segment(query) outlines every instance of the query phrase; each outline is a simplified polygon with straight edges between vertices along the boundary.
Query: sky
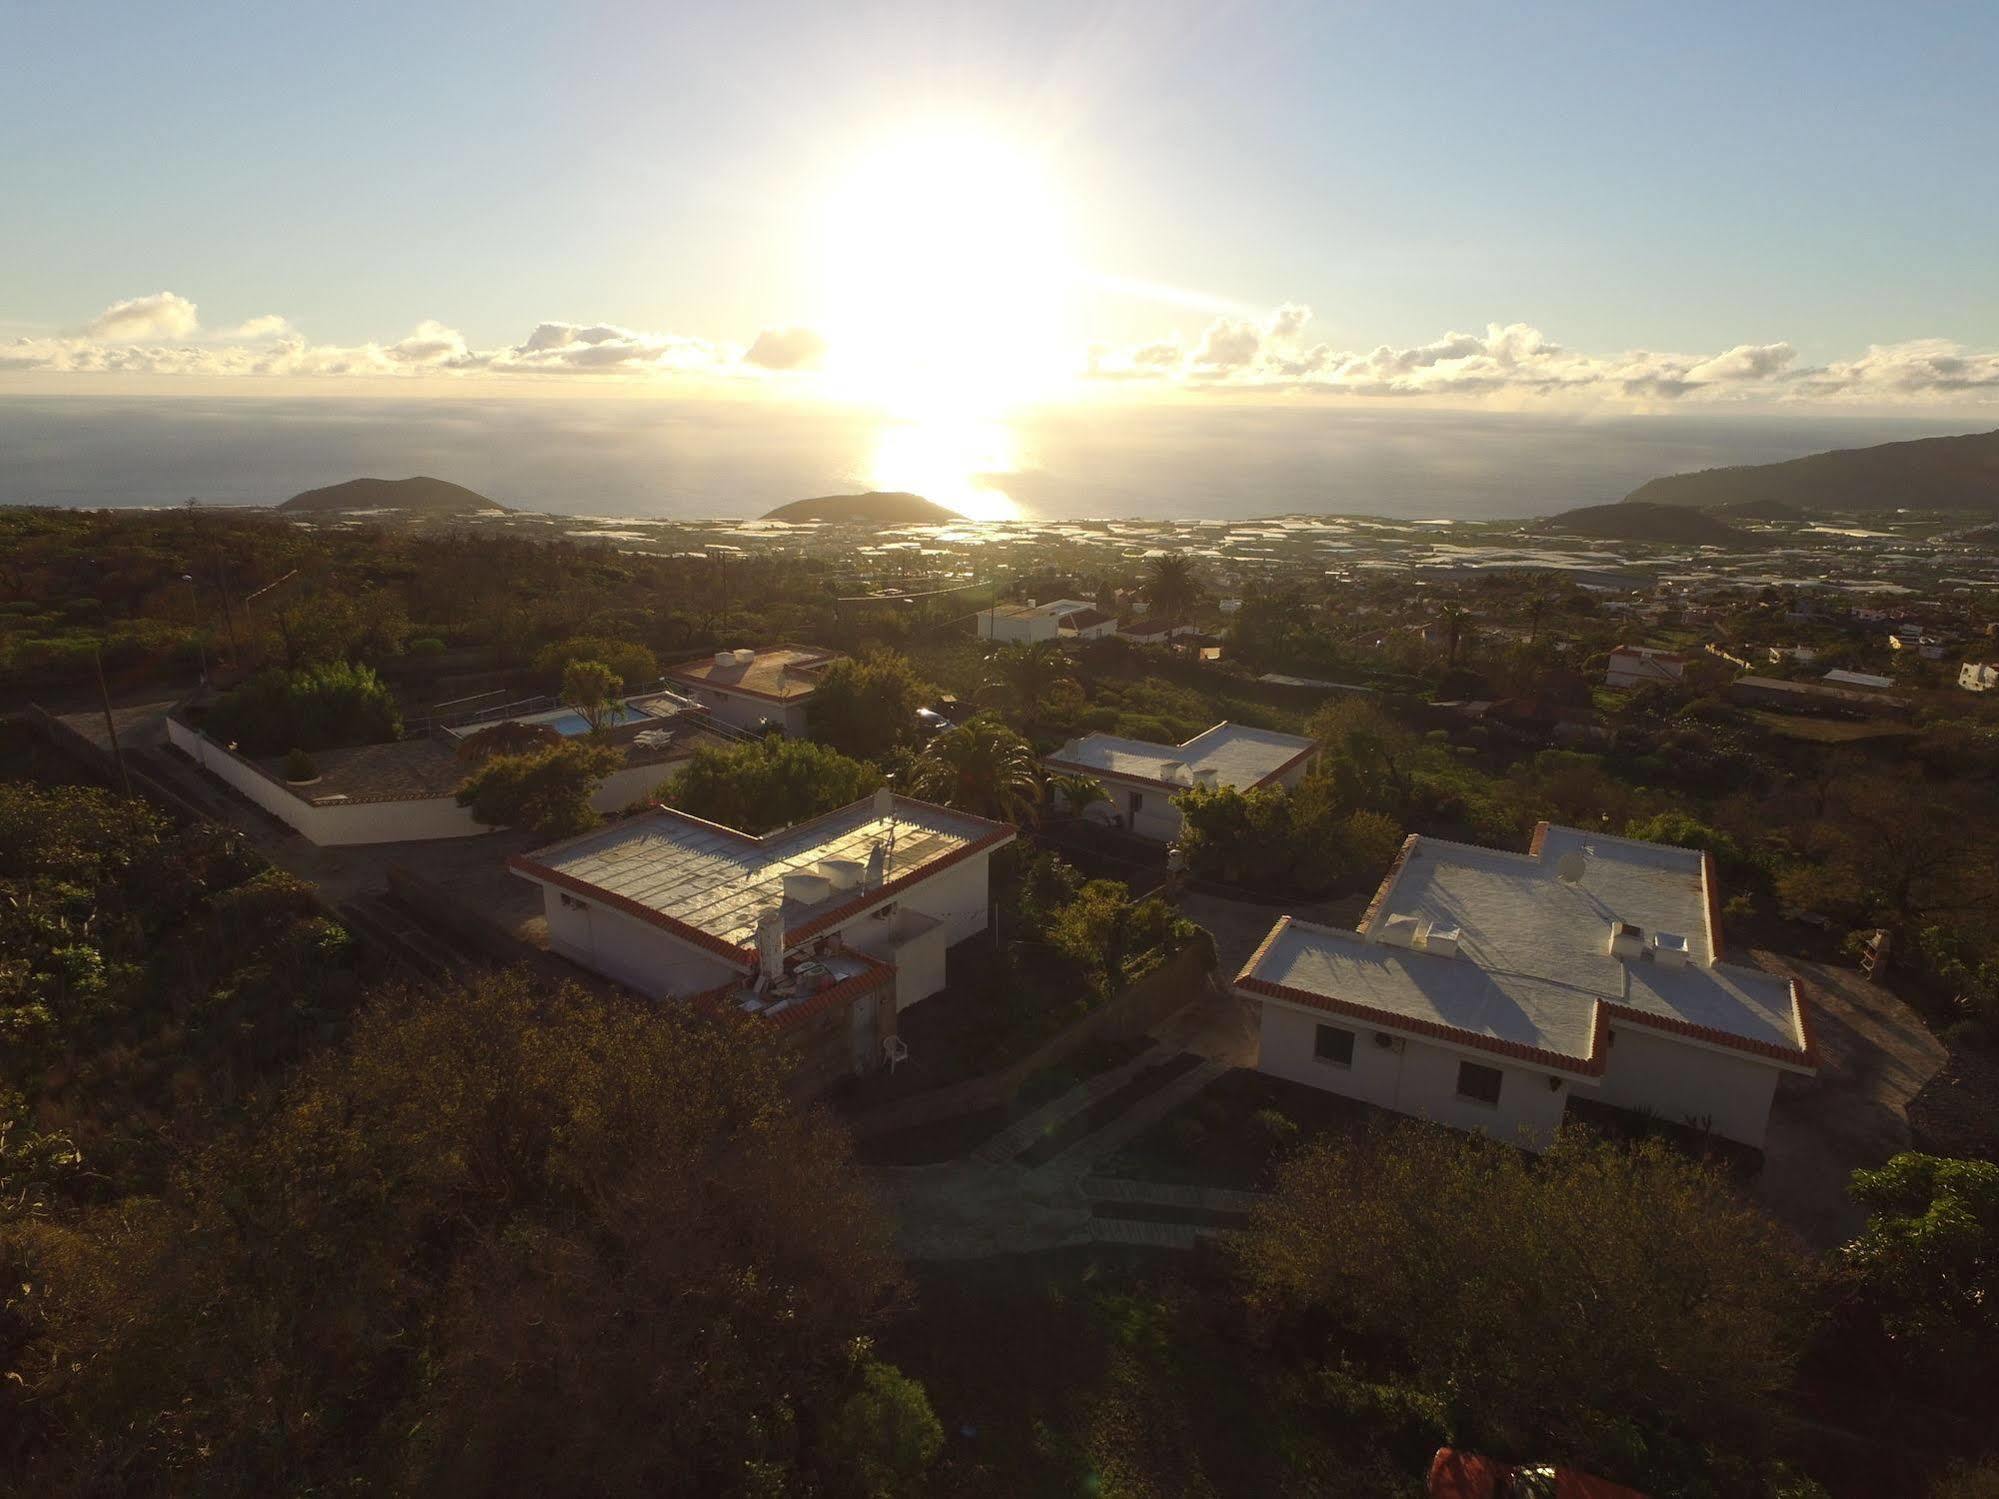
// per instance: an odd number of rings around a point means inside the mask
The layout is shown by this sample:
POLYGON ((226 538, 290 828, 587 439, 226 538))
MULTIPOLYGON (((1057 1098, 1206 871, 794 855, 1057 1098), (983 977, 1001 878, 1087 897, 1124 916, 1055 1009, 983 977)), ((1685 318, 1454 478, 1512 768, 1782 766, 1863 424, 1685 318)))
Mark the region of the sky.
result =
POLYGON ((1406 401, 1498 410, 1845 410, 1970 419, 1999 408, 1998 5, 1811 4, 1177 3, 512 4, 111 6, 0 1, 0 392, 44 394, 613 393, 870 404, 919 420, 974 422, 1021 403, 1406 401))

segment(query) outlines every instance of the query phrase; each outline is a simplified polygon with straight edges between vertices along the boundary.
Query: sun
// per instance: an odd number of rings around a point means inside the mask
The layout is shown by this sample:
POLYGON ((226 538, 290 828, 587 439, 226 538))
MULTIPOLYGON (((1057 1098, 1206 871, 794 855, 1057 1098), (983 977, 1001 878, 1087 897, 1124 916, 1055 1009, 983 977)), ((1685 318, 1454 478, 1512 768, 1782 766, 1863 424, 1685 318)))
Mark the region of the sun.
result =
POLYGON ((904 420, 993 418, 1008 405, 1047 391, 1062 372, 1061 325, 1071 281, 1062 214, 1037 157, 988 132, 939 123, 908 133, 862 156, 835 184, 827 200, 822 261, 829 378, 839 393, 883 405, 890 415, 904 420))

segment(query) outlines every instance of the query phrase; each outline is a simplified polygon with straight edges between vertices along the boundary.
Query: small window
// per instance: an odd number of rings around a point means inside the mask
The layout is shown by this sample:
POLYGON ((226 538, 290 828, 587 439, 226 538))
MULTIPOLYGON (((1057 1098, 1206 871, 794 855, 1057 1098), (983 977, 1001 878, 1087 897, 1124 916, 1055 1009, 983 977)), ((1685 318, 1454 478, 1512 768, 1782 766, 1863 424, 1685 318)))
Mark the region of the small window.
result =
POLYGON ((1460 1097, 1488 1105, 1497 1105, 1500 1097, 1503 1075, 1501 1070, 1468 1062, 1461 1062, 1458 1075, 1457 1092, 1460 1097))
POLYGON ((1143 802, 1143 793, 1133 791, 1128 794, 1128 814, 1135 819, 1142 810, 1143 802))
POLYGON ((1354 1032, 1326 1025, 1317 1025, 1315 1040, 1315 1056, 1320 1061, 1344 1067, 1351 1066, 1356 1038, 1354 1032))

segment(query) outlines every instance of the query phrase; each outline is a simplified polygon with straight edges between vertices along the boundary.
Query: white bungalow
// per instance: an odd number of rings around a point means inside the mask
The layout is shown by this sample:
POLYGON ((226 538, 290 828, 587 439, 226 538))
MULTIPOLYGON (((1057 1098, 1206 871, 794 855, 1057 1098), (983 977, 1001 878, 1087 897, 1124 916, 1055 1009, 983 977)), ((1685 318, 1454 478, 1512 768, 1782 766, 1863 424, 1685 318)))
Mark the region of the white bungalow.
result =
POLYGON ((801 961, 854 950, 893 969, 896 1011, 943 988, 946 947, 987 929, 989 855, 1016 837, 1013 826, 885 793, 761 838, 664 808, 507 861, 513 873, 541 885, 552 950, 654 998, 686 999, 730 986, 749 986, 744 1007, 771 1014, 783 1009, 789 970, 801 961))
POLYGON ((1410 836, 1354 932, 1282 918, 1234 981, 1239 993, 1262 1002, 1260 1070, 1387 1108, 1540 1150, 1551 1140, 1572 1094, 1690 1125, 1760 1148, 1778 1078, 1816 1072, 1806 1000, 1790 979, 1721 961, 1712 862, 1700 852, 1541 824, 1526 855, 1410 836))
POLYGON ((666 667, 664 674, 676 690, 708 709, 719 720, 743 729, 755 729, 765 722, 776 723, 787 737, 801 738, 809 736, 809 710, 824 669, 840 658, 838 653, 795 646, 784 646, 765 650, 742 648, 717 652, 713 656, 666 667))
POLYGON ((1138 835, 1167 843, 1178 838, 1184 822, 1173 798, 1196 786, 1247 789, 1271 785, 1294 786, 1307 774, 1319 747, 1311 738, 1222 722, 1180 745, 1160 744, 1098 732, 1071 741, 1042 760, 1055 773, 1091 777, 1102 783, 1112 799, 1108 811, 1138 835))
POLYGON ((1116 633, 1116 619, 1088 603, 1067 598, 1039 603, 996 605, 976 615, 978 637, 1005 643, 1037 643, 1049 641, 1077 641, 1101 638, 1116 633))

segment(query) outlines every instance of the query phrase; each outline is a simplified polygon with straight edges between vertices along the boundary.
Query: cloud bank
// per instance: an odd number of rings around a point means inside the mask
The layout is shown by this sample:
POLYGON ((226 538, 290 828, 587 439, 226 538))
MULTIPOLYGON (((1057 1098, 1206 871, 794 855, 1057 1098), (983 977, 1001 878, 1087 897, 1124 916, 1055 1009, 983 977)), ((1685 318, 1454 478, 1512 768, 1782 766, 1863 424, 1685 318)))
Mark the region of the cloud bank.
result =
MULTIPOLYGON (((1528 400, 1604 403, 1640 408, 1679 403, 1976 404, 1999 401, 1999 353, 1973 351, 1950 339, 1926 338, 1872 346, 1856 357, 1817 365, 1802 363, 1789 342, 1742 343, 1720 351, 1593 353, 1565 346, 1527 323, 1489 324, 1482 334, 1453 331, 1422 344, 1344 350, 1308 337, 1312 309, 1287 301, 1264 317, 1219 316, 1190 339, 1177 334, 1121 348, 1093 344, 1081 369, 1084 380, 1193 393, 1318 393, 1356 398, 1421 398, 1502 405, 1528 400)), ((518 343, 480 349, 447 323, 427 319, 398 340, 350 345, 315 342, 280 314, 264 314, 216 334, 203 333, 194 301, 163 291, 116 302, 72 334, 0 340, 0 373, 236 377, 355 377, 453 379, 540 377, 698 381, 809 380, 833 352, 818 331, 798 326, 765 327, 745 345, 605 323, 540 322, 518 343)))
POLYGON ((1688 400, 1786 401, 1839 399, 1890 402, 1941 398, 1999 399, 1999 353, 1975 353, 1950 340, 1926 339, 1870 347, 1861 357, 1819 366, 1801 365, 1790 342, 1746 343, 1709 355, 1638 350, 1602 356, 1566 347, 1527 323, 1489 324, 1483 334, 1451 332, 1425 344, 1346 351, 1305 339, 1311 309, 1287 302, 1262 321, 1219 317, 1186 349, 1176 337, 1119 350, 1093 347, 1085 373, 1096 380, 1146 381, 1201 390, 1314 390, 1362 397, 1583 397, 1641 403, 1688 400))
POLYGON ((0 372, 235 377, 337 376, 468 377, 483 375, 603 374, 638 377, 672 375, 757 377, 812 368, 825 353, 825 340, 808 328, 786 327, 763 330, 746 348, 693 337, 642 331, 609 324, 541 322, 518 344, 475 349, 461 332, 438 320, 425 320, 398 341, 347 345, 314 342, 277 313, 254 317, 214 337, 202 334, 195 302, 169 291, 117 302, 74 334, 0 340, 0 372))

